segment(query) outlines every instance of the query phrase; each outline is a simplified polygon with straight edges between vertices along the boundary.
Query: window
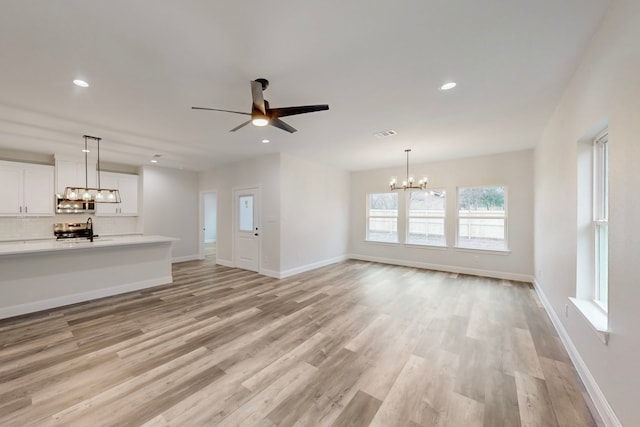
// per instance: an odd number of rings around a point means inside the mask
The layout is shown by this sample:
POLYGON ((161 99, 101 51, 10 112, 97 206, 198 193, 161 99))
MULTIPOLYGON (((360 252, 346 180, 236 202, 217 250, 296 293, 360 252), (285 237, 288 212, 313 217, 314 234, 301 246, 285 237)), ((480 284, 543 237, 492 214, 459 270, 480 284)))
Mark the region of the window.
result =
POLYGON ((577 146, 577 196, 576 271, 576 297, 569 299, 591 325, 605 345, 609 338, 608 319, 608 171, 608 135, 606 127, 595 139, 592 134, 580 139, 577 146))
POLYGON ((369 241, 398 243, 398 193, 373 193, 368 195, 367 205, 367 230, 366 239, 369 241))
POLYGON ((593 228, 594 232, 593 237, 595 252, 595 267, 594 276, 595 280, 594 301, 598 303, 606 312, 608 303, 608 158, 607 147, 608 135, 605 133, 594 140, 593 149, 593 193, 592 197, 593 203, 593 228))
POLYGON ((458 189, 458 213, 457 236, 457 247, 484 250, 497 250, 502 251, 507 250, 506 221, 507 217, 506 210, 506 190, 504 186, 491 186, 489 187, 466 187, 458 189))
POLYGON ((239 231, 253 232, 253 223, 254 219, 253 217, 254 213, 253 206, 253 195, 248 195, 244 196, 240 196, 238 199, 239 204, 238 207, 238 217, 239 231))
POLYGON ((446 246, 445 225, 445 190, 431 190, 429 191, 413 191, 408 194, 407 238, 405 243, 409 244, 435 246, 446 246))

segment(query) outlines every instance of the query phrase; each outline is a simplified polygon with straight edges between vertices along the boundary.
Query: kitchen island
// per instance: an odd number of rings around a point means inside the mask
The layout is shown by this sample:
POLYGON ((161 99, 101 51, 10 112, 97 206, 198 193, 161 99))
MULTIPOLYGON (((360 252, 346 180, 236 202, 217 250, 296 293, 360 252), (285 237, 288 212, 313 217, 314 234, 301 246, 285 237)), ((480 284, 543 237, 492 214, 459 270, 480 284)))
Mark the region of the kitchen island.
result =
POLYGON ((61 241, 51 240, 39 241, 9 242, 0 244, 0 319, 38 311, 165 284, 172 283, 172 252, 171 245, 175 238, 162 236, 137 236, 100 237, 94 240, 61 241))

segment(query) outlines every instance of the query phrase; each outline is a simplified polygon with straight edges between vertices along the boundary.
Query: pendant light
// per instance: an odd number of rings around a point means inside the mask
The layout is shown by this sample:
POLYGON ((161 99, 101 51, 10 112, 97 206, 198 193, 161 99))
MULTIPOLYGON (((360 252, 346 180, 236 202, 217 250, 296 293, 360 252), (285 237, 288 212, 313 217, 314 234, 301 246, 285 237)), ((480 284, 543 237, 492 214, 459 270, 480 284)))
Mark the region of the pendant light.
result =
POLYGON ((409 154, 412 149, 405 149, 406 155, 406 180, 402 181, 402 185, 399 185, 395 176, 390 179, 389 185, 391 190, 413 190, 424 190, 428 183, 428 179, 425 177, 419 180, 417 185, 415 185, 414 177, 409 174, 409 154))
POLYGON ((107 189, 101 187, 100 152, 100 144, 101 138, 87 135, 83 135, 85 145, 84 149, 85 157, 85 186, 65 187, 64 198, 71 200, 82 200, 83 202, 106 203, 122 203, 118 189, 107 189), (88 186, 88 139, 97 141, 97 163, 96 167, 97 173, 97 188, 92 188, 88 186))

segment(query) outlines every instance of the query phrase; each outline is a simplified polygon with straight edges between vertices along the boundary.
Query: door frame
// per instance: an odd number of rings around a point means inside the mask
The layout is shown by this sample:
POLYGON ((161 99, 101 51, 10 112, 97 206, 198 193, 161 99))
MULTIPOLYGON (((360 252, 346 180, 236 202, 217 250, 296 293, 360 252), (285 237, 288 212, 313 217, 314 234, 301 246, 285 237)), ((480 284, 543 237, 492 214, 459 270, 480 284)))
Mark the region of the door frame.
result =
POLYGON ((258 259, 258 273, 262 272, 261 248, 262 238, 262 223, 261 219, 262 205, 261 189, 260 185, 247 185, 249 186, 233 187, 232 190, 232 260, 234 267, 238 267, 238 259, 236 239, 238 231, 238 210, 236 200, 237 202, 237 193, 249 190, 253 191, 257 195, 258 203, 254 205, 254 227, 258 227, 258 243, 257 245, 258 251, 257 255, 258 259))
MULTIPOLYGON (((218 216, 219 207, 218 190, 205 190, 199 192, 199 226, 198 230, 199 236, 198 255, 198 259, 203 260, 205 259, 204 251, 205 239, 204 227, 205 221, 205 201, 204 203, 205 194, 209 194, 213 193, 216 197, 216 235, 218 232, 218 216)), ((216 254, 217 250, 218 239, 216 239, 216 254)))

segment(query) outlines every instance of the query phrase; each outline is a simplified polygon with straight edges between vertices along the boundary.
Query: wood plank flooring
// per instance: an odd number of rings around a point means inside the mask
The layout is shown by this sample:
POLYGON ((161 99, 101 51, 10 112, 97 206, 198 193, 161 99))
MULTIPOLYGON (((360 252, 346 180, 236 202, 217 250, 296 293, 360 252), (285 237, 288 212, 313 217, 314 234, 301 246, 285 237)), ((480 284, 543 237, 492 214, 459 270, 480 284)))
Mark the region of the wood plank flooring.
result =
POLYGON ((529 284, 355 261, 340 263, 281 280, 216 265, 206 260, 175 264, 174 284, 0 321, 0 426, 8 426, 392 426, 568 426, 572 427, 600 425, 590 414, 584 390, 561 343, 529 284))

